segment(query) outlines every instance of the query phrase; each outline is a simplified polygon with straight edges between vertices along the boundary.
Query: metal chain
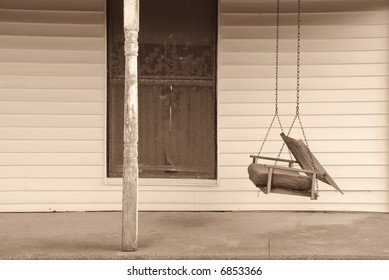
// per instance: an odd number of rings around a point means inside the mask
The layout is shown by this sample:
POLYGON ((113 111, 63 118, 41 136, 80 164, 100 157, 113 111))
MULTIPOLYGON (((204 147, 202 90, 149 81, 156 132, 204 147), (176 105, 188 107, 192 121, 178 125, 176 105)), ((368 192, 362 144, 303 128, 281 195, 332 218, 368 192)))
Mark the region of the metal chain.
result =
POLYGON ((277 8, 276 29, 276 47, 275 68, 275 110, 273 118, 267 131, 265 137, 259 150, 258 155, 260 155, 266 142, 271 129, 274 123, 275 119, 277 119, 278 123, 280 126, 282 132, 285 132, 284 131, 278 112, 279 112, 278 105, 279 97, 278 99, 279 79, 279 35, 280 23, 279 25, 280 19, 280 0, 277 0, 277 8))
MULTIPOLYGON (((287 136, 289 136, 294 125, 298 118, 299 123, 310 158, 313 167, 315 171, 317 171, 309 145, 302 121, 300 115, 300 68, 301 60, 300 56, 301 50, 301 0, 298 0, 297 23, 297 52, 296 73, 297 71, 296 80, 296 112, 294 118, 290 127, 288 131, 287 136)), ((276 66, 275 89, 275 113, 266 134, 261 146, 258 155, 261 153, 268 136, 276 118, 277 118, 279 124, 282 132, 284 132, 278 112, 278 106, 279 66, 279 27, 280 4, 280 0, 277 0, 277 18, 276 41, 276 66)), ((279 159, 285 146, 285 142, 284 141, 277 157, 276 164, 279 159)), ((316 189, 318 193, 318 181, 316 178, 316 189)), ((292 160, 291 152, 288 150, 290 156, 292 160)))
POLYGON ((279 74, 279 35, 280 23, 279 25, 280 19, 280 0, 277 0, 277 6, 276 29, 276 49, 275 68, 275 115, 278 115, 278 100, 279 74))
POLYGON ((276 57, 275 64, 276 68, 275 87, 275 115, 277 118, 280 127, 282 132, 284 131, 278 112, 279 112, 278 105, 279 97, 278 99, 279 94, 278 89, 279 91, 279 40, 280 20, 280 0, 277 0, 277 12, 276 25, 277 25, 276 32, 276 57))
MULTIPOLYGON (((304 139, 305 143, 307 147, 311 162, 312 166, 315 171, 317 171, 309 145, 302 121, 300 115, 300 67, 301 61, 300 57, 301 49, 301 0, 298 0, 297 25, 297 61, 296 65, 297 69, 296 70, 297 74, 296 81, 296 113, 293 121, 292 124, 289 129, 288 134, 289 135, 292 129, 297 117, 304 139)), ((318 193, 318 181, 316 178, 316 189, 318 193)))

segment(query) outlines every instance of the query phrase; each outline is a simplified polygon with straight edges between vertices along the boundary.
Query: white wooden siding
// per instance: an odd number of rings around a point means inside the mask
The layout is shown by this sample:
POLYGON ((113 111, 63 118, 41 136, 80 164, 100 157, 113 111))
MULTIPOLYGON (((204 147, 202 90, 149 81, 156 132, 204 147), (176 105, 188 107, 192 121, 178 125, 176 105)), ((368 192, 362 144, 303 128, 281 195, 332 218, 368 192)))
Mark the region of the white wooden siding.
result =
MULTIPOLYGON (((140 180, 139 202, 140 210, 286 210, 389 211, 389 128, 389 77, 389 12, 385 1, 339 0, 304 0, 302 20, 301 112, 312 150, 345 192, 344 197, 322 183, 318 202, 296 196, 264 195, 258 192, 247 177, 248 154, 257 152, 272 116, 274 92, 275 0, 219 0, 218 81, 218 179, 215 185, 212 181, 160 180, 140 180)), ((121 180, 105 180, 106 139, 105 116, 105 0, 1 0, 0 5, 0 211, 58 211, 121 210, 121 180)), ((293 117, 295 105, 295 6, 296 0, 281 0, 280 83, 280 112, 283 123, 289 124, 293 117)), ((274 155, 282 145, 276 128, 265 147, 265 154, 274 155)), ((300 138, 297 128, 295 137, 300 138)))
POLYGON ((120 204, 120 191, 116 188, 106 188, 104 183, 105 141, 105 0, 1 0, 0 5, 0 196, 0 211, 33 211, 117 209, 120 204))
MULTIPOLYGON (((310 0, 302 1, 301 53, 300 110, 311 149, 345 192, 343 196, 337 193, 330 187, 320 182, 320 200, 313 202, 290 196, 256 194, 254 187, 247 179, 246 167, 249 162, 248 154, 257 154, 274 112, 276 1, 264 0, 220 0, 219 82, 219 185, 227 192, 208 194, 204 198, 204 204, 216 199, 219 203, 218 210, 231 203, 230 209, 257 209, 276 210, 280 209, 317 210, 389 211, 389 141, 388 117, 389 81, 389 17, 388 2, 379 0, 366 2, 356 0, 328 1, 310 0)), ((281 0, 280 32, 279 109, 284 126, 289 128, 295 111, 296 65, 296 0, 281 0)), ((276 155, 281 148, 280 129, 275 125, 263 152, 269 155, 276 155)), ((291 135, 296 138, 303 138, 297 123, 291 135)))

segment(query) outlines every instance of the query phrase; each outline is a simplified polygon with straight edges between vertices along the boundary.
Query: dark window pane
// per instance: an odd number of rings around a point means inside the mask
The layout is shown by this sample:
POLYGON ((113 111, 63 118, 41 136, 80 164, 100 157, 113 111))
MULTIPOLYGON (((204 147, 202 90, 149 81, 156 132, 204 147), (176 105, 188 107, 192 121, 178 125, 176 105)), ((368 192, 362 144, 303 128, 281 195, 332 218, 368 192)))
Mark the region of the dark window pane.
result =
MULTIPOLYGON (((139 160, 141 177, 198 178, 216 178, 216 137, 215 50, 215 35, 216 9, 214 0, 140 0, 140 22, 138 66, 139 80, 139 160)), ((108 2, 108 67, 108 127, 109 137, 108 173, 110 177, 121 177, 123 156, 123 130, 124 65, 122 17, 122 0, 108 2)))
POLYGON ((215 132, 214 118, 215 120, 214 95, 210 94, 215 88, 211 85, 200 85, 193 82, 186 85, 168 85, 144 84, 140 85, 139 106, 140 110, 139 146, 147 148, 141 148, 139 153, 140 171, 145 177, 161 177, 175 177, 178 173, 181 177, 204 178, 214 178, 215 168, 215 152, 210 148, 214 148, 215 132))

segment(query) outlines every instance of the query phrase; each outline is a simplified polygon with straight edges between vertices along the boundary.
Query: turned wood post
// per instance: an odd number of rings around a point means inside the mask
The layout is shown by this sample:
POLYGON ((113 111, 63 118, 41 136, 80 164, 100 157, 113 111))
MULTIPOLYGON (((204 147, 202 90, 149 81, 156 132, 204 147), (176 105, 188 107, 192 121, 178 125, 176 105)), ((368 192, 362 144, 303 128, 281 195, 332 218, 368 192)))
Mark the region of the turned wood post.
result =
POLYGON ((124 141, 123 164, 123 187, 122 210, 122 250, 126 252, 131 251, 136 251, 137 247, 138 227, 138 134, 138 80, 137 67, 138 45, 139 17, 139 0, 124 0, 124 29, 125 43, 124 47, 125 53, 125 86, 124 109, 124 141))

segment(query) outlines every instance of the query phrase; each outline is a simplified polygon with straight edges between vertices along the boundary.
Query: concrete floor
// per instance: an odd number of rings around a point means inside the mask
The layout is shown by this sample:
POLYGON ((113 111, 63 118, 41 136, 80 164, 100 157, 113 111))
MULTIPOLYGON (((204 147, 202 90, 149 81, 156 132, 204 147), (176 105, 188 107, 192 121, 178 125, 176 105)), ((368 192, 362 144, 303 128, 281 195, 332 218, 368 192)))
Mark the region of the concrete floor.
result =
POLYGON ((0 259, 389 259, 389 214, 381 213, 317 213, 295 212, 139 212, 139 251, 128 253, 121 252, 121 212, 74 212, 72 213, 0 213, 0 259))

